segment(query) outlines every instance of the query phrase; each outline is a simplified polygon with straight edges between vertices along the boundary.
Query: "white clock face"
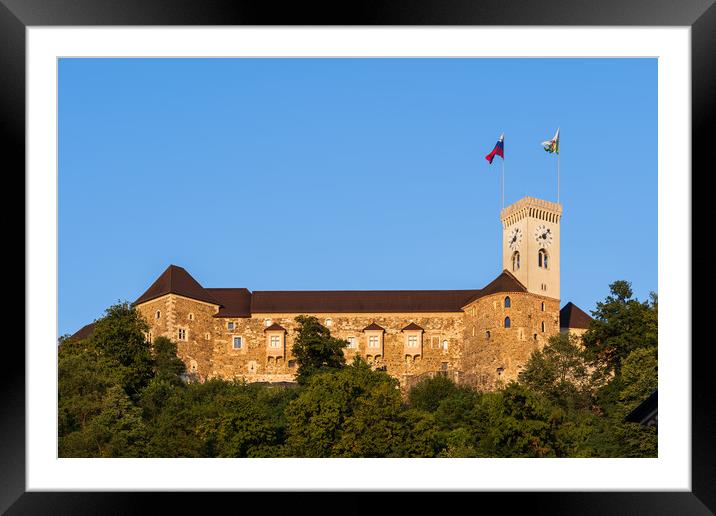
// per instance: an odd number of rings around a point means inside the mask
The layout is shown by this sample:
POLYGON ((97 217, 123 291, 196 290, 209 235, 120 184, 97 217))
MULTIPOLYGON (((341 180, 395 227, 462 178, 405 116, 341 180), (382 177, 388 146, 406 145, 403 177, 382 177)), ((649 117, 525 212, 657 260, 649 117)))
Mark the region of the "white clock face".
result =
POLYGON ((509 246, 512 250, 516 250, 520 245, 522 238, 522 231, 518 228, 513 228, 508 235, 508 242, 509 246))
POLYGON ((535 240, 540 244, 544 246, 549 246, 552 242, 553 237, 551 229, 547 228, 545 225, 541 225, 536 228, 535 233, 535 240))

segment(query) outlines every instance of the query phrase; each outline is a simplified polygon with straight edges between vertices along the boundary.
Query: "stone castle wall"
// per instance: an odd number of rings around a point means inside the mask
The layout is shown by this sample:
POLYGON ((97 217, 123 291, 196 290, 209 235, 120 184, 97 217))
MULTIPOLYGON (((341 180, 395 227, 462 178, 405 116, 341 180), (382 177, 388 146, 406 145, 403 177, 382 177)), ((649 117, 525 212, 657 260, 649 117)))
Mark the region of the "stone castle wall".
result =
MULTIPOLYGON (((515 378, 533 350, 543 346, 549 336, 559 332, 559 300, 523 293, 499 293, 481 298, 468 305, 463 312, 401 313, 328 313, 314 314, 330 331, 332 336, 343 339, 355 338, 355 348, 346 348, 344 352, 349 363, 359 354, 376 368, 383 368, 405 386, 421 376, 437 373, 484 388, 493 388, 498 380, 507 381, 515 378), (362 330, 373 323, 384 328, 380 350, 368 349, 368 334, 362 330), (424 329, 418 333, 418 350, 406 347, 407 333, 401 330, 412 322, 424 329), (506 315, 512 319, 511 329, 503 328, 506 315), (504 308, 504 299, 509 294, 512 307, 504 308), (545 332, 541 331, 541 321, 545 321, 545 332)), ((169 294, 136 307, 150 324, 153 338, 164 335, 177 343, 179 357, 186 363, 188 371, 196 373, 202 381, 213 377, 243 379, 250 382, 276 382, 293 380, 296 372, 294 358, 291 352, 296 333, 298 313, 272 314, 254 314, 246 318, 215 318, 218 306, 175 295, 169 294), (286 329, 281 352, 269 351, 265 329, 274 322, 286 329), (242 336, 242 349, 233 349, 233 336, 242 336), (228 329, 228 322, 234 322, 234 330, 228 329), (179 329, 184 330, 184 340, 180 339, 179 329), (155 317, 158 309, 161 313, 160 318, 155 317)))
POLYGON ((493 389, 500 383, 504 384, 517 379, 519 373, 523 368, 532 352, 543 347, 551 336, 559 333, 559 300, 529 293, 515 292, 494 294, 480 298, 465 307, 465 333, 461 355, 461 369, 464 373, 463 381, 482 389, 493 389), (505 320, 510 317, 510 328, 505 327, 505 320), (510 307, 505 307, 508 296, 510 300, 510 307))

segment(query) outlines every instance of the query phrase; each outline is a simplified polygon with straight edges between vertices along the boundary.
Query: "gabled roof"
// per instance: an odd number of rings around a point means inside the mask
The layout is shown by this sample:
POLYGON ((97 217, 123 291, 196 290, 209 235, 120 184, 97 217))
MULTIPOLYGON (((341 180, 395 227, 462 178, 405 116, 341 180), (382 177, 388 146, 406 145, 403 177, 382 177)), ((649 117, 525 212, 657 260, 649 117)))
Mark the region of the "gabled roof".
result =
POLYGON ((374 323, 372 323, 363 329, 363 331, 386 331, 382 327, 373 322, 374 323))
POLYGON ((505 269, 505 270, 481 290, 478 297, 482 297, 488 295, 501 292, 527 292, 527 288, 511 273, 505 269))
POLYGON ((69 337, 69 340, 82 340, 90 337, 94 330, 96 322, 94 322, 84 326, 79 330, 69 337))
POLYGON ((266 328, 265 329, 264 331, 286 331, 284 327, 283 327, 277 323, 273 323, 273 324, 266 328))
POLYGON ((571 302, 568 302, 560 311, 560 328, 573 328, 588 329, 592 320, 592 318, 578 307, 571 302))
POLYGON ((424 329, 418 325, 413 322, 412 322, 402 329, 402 331, 424 331, 424 329))
POLYGON ((170 265, 148 289, 135 301, 134 305, 143 303, 170 293, 213 304, 220 305, 207 290, 202 287, 184 268, 174 265, 170 265))

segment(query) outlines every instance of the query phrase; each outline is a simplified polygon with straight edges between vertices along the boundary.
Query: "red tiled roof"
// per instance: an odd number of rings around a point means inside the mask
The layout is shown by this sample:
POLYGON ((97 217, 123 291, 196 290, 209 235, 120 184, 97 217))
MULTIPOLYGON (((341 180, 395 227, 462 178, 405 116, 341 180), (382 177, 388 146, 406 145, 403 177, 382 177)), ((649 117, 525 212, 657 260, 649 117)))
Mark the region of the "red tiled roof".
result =
POLYGON ((218 305, 219 310, 215 317, 248 317, 257 313, 390 313, 413 312, 458 312, 470 302, 480 297, 499 292, 526 292, 526 288, 506 269, 483 289, 449 290, 412 290, 318 291, 250 291, 245 288, 203 288, 185 269, 171 264, 164 272, 134 304, 138 304, 172 293, 218 305))
POLYGON ((252 295, 251 313, 352 313, 419 312, 446 312, 457 311, 480 292, 479 290, 396 290, 392 291, 254 291, 252 295))
POLYGON ((162 296, 171 293, 198 300, 218 305, 220 304, 183 268, 171 264, 150 287, 136 300, 134 304, 140 304, 162 296))
POLYGON ((252 294, 247 288, 206 288, 205 290, 221 304, 219 311, 214 317, 251 317, 251 310, 252 294))
POLYGON ((70 340, 82 340, 90 337, 93 332, 95 327, 95 323, 94 322, 84 326, 79 330, 69 337, 70 340))
POLYGON ((560 328, 573 328, 588 329, 592 320, 592 318, 578 307, 571 302, 568 302, 560 311, 560 328))

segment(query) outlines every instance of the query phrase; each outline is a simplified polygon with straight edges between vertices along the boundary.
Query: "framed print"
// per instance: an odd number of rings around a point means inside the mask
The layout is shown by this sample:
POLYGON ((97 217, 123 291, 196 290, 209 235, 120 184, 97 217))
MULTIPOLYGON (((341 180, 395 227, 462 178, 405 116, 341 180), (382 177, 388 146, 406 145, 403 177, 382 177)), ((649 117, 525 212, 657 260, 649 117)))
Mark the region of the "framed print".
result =
MULTIPOLYGON (((231 499, 256 491, 352 491, 355 500, 372 491, 463 491, 504 502, 519 491, 518 501, 537 513, 582 513, 704 514, 716 510, 713 405, 708 394, 708 351, 692 337, 691 192, 692 170, 706 168, 706 130, 713 125, 716 9, 709 1, 691 1, 657 9, 643 2, 601 3, 598 11, 566 2, 471 5, 454 2, 421 2, 408 10, 391 3, 358 6, 350 17, 328 8, 302 6, 273 11, 259 2, 174 4, 157 1, 121 6, 111 2, 56 2, 0 0, 0 25, 5 42, 0 48, 4 82, 1 101, 4 139, 14 172, 26 178, 26 348, 10 350, 14 366, 2 380, 6 396, 0 457, 5 475, 0 506, 11 514, 54 512, 83 513, 136 511, 134 493, 113 491, 239 491, 231 499), (59 118, 65 63, 93 60, 131 67, 133 61, 151 62, 157 76, 190 61, 207 60, 218 66, 230 59, 251 60, 256 67, 301 58, 301 64, 338 61, 436 63, 441 59, 517 59, 640 58, 656 59, 653 76, 658 78, 658 258, 658 285, 662 307, 659 355, 660 425, 657 458, 490 459, 478 468, 469 458, 391 459, 316 459, 278 458, 216 459, 58 458, 56 431, 57 387, 46 380, 57 376, 56 342, 64 328, 57 322, 62 279, 58 264, 60 179, 56 174, 66 146, 59 118)), ((179 341, 215 339, 210 328, 197 330, 203 305, 215 303, 228 311, 221 356, 239 357, 260 340, 267 370, 292 367, 286 352, 291 329, 278 314, 290 313, 297 294, 265 294, 263 311, 255 291, 249 306, 261 317, 256 330, 242 326, 237 299, 214 301, 227 293, 218 288, 206 288, 180 267, 171 266, 136 302, 148 302, 169 292, 201 301, 183 317, 173 336, 179 341)), ((527 231, 513 225, 503 182, 501 206, 512 259, 503 262, 508 278, 522 278, 519 266, 540 268, 542 283, 528 286, 552 294, 553 277, 543 271, 559 271, 559 232, 550 226, 560 219, 545 203, 530 205, 542 219, 527 231)), ((431 349, 437 354, 451 346, 449 338, 424 329, 424 319, 407 317, 397 330, 372 316, 371 321, 360 318, 362 335, 344 334, 350 346, 373 348, 372 360, 388 353, 383 348, 400 341, 401 360, 413 365, 431 349)), ((509 137, 497 134, 485 151, 491 171, 507 164, 510 189, 509 137)), ((542 136, 546 158, 555 157, 559 200, 560 128, 553 127, 542 136)), ((103 106, 78 74, 76 103, 103 106)), ((255 375, 265 365, 249 356, 232 375, 255 375)), ((518 324, 518 317, 500 312, 499 331, 487 332, 487 340, 518 324)), ((105 74, 121 96, 123 83, 119 72, 97 69, 95 78, 105 74)), ((321 323, 338 331, 344 322, 329 309, 315 309, 329 314, 321 323)), ((499 309, 513 309, 520 303, 518 282, 499 309)), ((204 359, 198 355, 185 358, 189 370, 204 375, 204 359)), ((355 311, 367 301, 344 298, 331 304, 355 311)), ((454 70, 435 68, 421 77, 452 79, 454 70)), ((285 177, 268 175, 254 186, 270 189, 285 177)), ((373 75, 376 82, 389 73, 361 68, 350 73, 373 75)), ((514 375, 510 365, 497 364, 496 375, 514 375)), ((609 223, 593 232, 595 251, 609 223)), ((257 119, 253 128, 269 133, 275 129, 257 119)), ((623 145, 636 144, 637 135, 624 133, 623 145)), ((184 510, 188 502, 180 496, 169 504, 184 510)), ((160 321, 164 314, 152 304, 150 315, 160 321)), ((326 294, 311 305, 323 307, 331 297, 326 294)), ((271 252, 260 252, 262 261, 274 264, 271 252)), ((209 82, 211 70, 192 74, 209 82)), ((137 197, 140 212, 151 199, 137 197)), ((430 311, 445 308, 431 298, 430 311)), ((399 217, 411 218, 409 202, 399 217)), ((618 196, 604 199, 605 211, 618 196)), ((386 160, 397 151, 384 148, 386 160)), ((559 305, 555 322, 561 331, 559 305)), ((555 91, 554 103, 566 92, 555 91)), ((236 201, 250 208, 251 199, 236 201)), ((465 307, 478 298, 464 298, 465 307)), ((447 373, 452 363, 440 362, 447 373)))

